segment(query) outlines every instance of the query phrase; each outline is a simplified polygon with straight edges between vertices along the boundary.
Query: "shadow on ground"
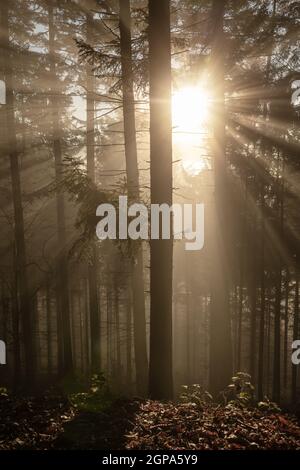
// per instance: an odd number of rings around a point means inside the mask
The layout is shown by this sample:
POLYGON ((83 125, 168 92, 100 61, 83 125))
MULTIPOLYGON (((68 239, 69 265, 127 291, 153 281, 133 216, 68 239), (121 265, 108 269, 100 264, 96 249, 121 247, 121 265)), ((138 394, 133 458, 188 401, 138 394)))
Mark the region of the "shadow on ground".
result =
POLYGON ((125 448, 126 435, 134 426, 135 415, 139 408, 139 401, 118 400, 108 409, 104 412, 79 411, 73 419, 64 424, 64 432, 60 434, 53 443, 52 448, 55 449, 102 450, 113 450, 125 448))

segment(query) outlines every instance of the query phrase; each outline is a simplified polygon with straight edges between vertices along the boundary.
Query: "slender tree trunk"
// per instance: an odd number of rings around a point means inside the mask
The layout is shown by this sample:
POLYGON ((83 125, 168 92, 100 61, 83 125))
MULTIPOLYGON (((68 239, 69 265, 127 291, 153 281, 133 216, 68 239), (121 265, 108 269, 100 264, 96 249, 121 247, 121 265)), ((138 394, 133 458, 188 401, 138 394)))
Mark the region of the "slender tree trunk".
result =
MULTIPOLYGON (((263 397, 264 369, 264 350, 265 346, 264 343, 265 331, 264 333, 265 325, 265 309, 266 305, 265 298, 265 230, 264 210, 265 208, 264 193, 264 185, 262 181, 261 199, 262 197, 261 208, 261 267, 260 265, 261 273, 261 288, 260 311, 259 336, 258 372, 258 398, 260 401, 263 397)), ((267 85, 270 77, 271 59, 271 55, 270 53, 267 59, 265 78, 267 85)), ((263 118, 265 121, 264 126, 267 126, 267 117, 268 109, 265 102, 263 109, 263 118)), ((262 156, 266 158, 266 146, 264 140, 261 149, 262 156)), ((273 5, 272 16, 274 16, 276 12, 276 0, 273 0, 273 5)), ((267 374, 267 380, 269 380, 269 374, 267 374)), ((270 335, 270 330, 268 334, 270 335)))
POLYGON ((106 329, 107 336, 106 337, 106 353, 107 371, 107 375, 108 377, 111 369, 111 348, 110 350, 111 335, 110 331, 111 331, 110 325, 111 311, 111 301, 110 288, 109 284, 107 284, 106 289, 106 302, 107 306, 106 329))
MULTIPOLYGON (((130 0, 119 0, 120 18, 120 35, 122 78, 124 130, 125 148, 126 168, 128 192, 130 203, 138 202, 139 198, 139 179, 137 155, 136 133, 134 99, 132 61, 131 34, 131 27, 130 4, 130 0)), ((137 248, 136 258, 131 260, 133 309, 134 331, 134 343, 136 367, 136 375, 137 391, 139 395, 145 395, 147 390, 148 372, 145 308, 143 256, 142 245, 137 248)))
POLYGON ((211 57, 211 72, 213 81, 214 97, 214 136, 213 147, 215 182, 215 204, 214 217, 212 261, 213 269, 211 283, 211 310, 210 333, 210 360, 209 387, 214 397, 229 384, 232 373, 232 355, 228 284, 229 280, 229 263, 228 259, 229 245, 228 220, 229 214, 226 202, 228 198, 228 188, 226 182, 225 127, 224 88, 224 60, 223 56, 224 44, 223 20, 226 1, 214 0, 212 8, 213 34, 213 39, 211 57))
POLYGON ((71 328, 71 335, 73 359, 73 363, 74 371, 77 369, 77 345, 76 340, 77 334, 76 321, 77 317, 76 302, 76 292, 75 292, 71 290, 70 296, 71 298, 70 314, 71 328))
POLYGON ((2 320, 1 337, 5 343, 7 343, 7 339, 8 325, 7 326, 9 315, 9 299, 6 293, 5 288, 3 283, 2 285, 2 298, 1 296, 2 304, 2 320))
MULTIPOLYGON (((281 252, 278 256, 277 266, 276 281, 275 304, 274 334, 274 360, 273 383, 273 397, 275 402, 280 402, 281 378, 281 318, 282 278, 282 265, 281 252)), ((282 244, 284 240, 284 205, 283 201, 284 197, 284 186, 283 181, 284 171, 283 171, 280 179, 280 169, 279 154, 278 156, 278 167, 277 190, 278 192, 277 197, 280 221, 280 233, 282 244)))
MULTIPOLYGON (((100 326, 100 307, 98 291, 98 279, 97 252, 95 243, 93 241, 91 249, 91 258, 88 267, 89 293, 90 330, 91 340, 91 369, 93 373, 100 372, 101 362, 100 326)), ((86 137, 87 145, 87 175, 94 183, 95 179, 95 101, 94 97, 95 91, 95 80, 94 73, 91 66, 87 65, 86 69, 87 79, 86 87, 87 91, 86 104, 87 102, 87 133, 86 137)), ((92 17, 90 12, 88 12, 86 21, 87 35, 87 43, 92 45, 92 36, 91 32, 92 26, 92 17)))
POLYGON ((273 398, 275 402, 280 403, 280 383, 281 361, 281 339, 280 337, 281 329, 281 281, 282 277, 281 268, 279 268, 277 275, 276 283, 275 300, 275 306, 274 329, 274 347, 273 380, 273 398))
POLYGON ((82 283, 80 279, 79 285, 80 289, 79 288, 78 299, 78 304, 80 331, 80 358, 81 372, 83 375, 84 371, 84 340, 83 335, 84 323, 83 314, 82 295, 82 283))
MULTIPOLYGON (((171 109, 171 59, 170 36, 170 0, 149 0, 149 55, 150 77, 150 166, 151 188, 151 204, 172 204, 172 132, 171 109)), ((172 235, 170 240, 163 239, 160 232, 160 240, 151 239, 150 246, 151 272, 150 277, 151 304, 150 309, 150 353, 149 376, 149 390, 151 398, 160 399, 171 399, 173 394, 172 357, 172 262, 173 246, 172 235)), ((170 233, 172 234, 172 229, 170 225, 170 233)))
POLYGON ((121 346, 120 323, 120 310, 119 293, 119 289, 117 284, 115 282, 114 291, 114 308, 115 324, 116 352, 116 363, 115 365, 116 381, 117 388, 119 391, 122 383, 122 378, 121 355, 121 346))
POLYGON ((185 266, 185 289, 186 325, 185 343, 186 353, 186 376, 185 383, 188 385, 192 383, 192 369, 191 352, 192 348, 191 346, 192 338, 191 329, 193 310, 191 307, 192 303, 191 286, 192 281, 191 280, 187 258, 186 255, 184 260, 185 266))
POLYGON ((238 305, 238 287, 236 282, 235 281, 234 294, 234 314, 233 331, 232 335, 233 335, 234 352, 233 357, 234 355, 234 371, 236 372, 238 369, 238 350, 239 332, 238 305))
POLYGON ((89 287, 88 278, 86 278, 84 283, 84 287, 85 307, 85 333, 86 365, 86 375, 89 376, 91 371, 90 368, 90 327, 89 306, 89 287))
POLYGON ((12 328, 13 350, 13 361, 14 365, 13 378, 13 388, 15 392, 18 391, 21 381, 22 377, 21 376, 21 353, 20 330, 20 321, 19 312, 18 299, 17 294, 19 290, 18 283, 18 275, 16 267, 16 257, 15 250, 14 248, 13 259, 14 274, 12 285, 13 292, 17 293, 12 296, 11 308, 12 318, 12 328))
POLYGON ((285 389, 287 388, 287 384, 288 358, 288 338, 289 316, 289 282, 290 278, 289 274, 289 270, 287 267, 286 271, 285 288, 285 304, 284 325, 284 339, 283 364, 284 368, 283 375, 283 381, 285 389))
POLYGON ((186 350, 186 383, 188 386, 191 382, 191 365, 192 367, 191 360, 191 318, 192 314, 191 310, 190 287, 189 283, 187 281, 186 290, 186 336, 185 340, 186 350))
POLYGON ((266 330, 267 328, 266 335, 266 371, 265 375, 266 389, 268 396, 270 392, 270 380, 271 358, 271 320, 272 322, 271 315, 271 304, 270 299, 267 304, 267 308, 266 310, 267 316, 266 321, 267 319, 266 330))
MULTIPOLYGON (((24 343, 26 381, 25 386, 28 388, 32 388, 34 384, 36 368, 36 358, 34 345, 32 308, 28 284, 27 261, 24 224, 20 171, 20 166, 17 145, 15 123, 15 110, 12 67, 9 35, 8 2, 1 2, 0 43, 4 57, 4 66, 6 90, 6 114, 7 148, 10 164, 10 171, 12 190, 12 196, 14 215, 15 263, 18 291, 15 292, 16 300, 19 293, 19 303, 14 299, 15 319, 18 323, 20 314, 24 343)), ((18 355, 17 361, 19 362, 20 358, 20 351, 15 351, 18 355)), ((20 375, 20 365, 17 365, 18 373, 20 375)), ((14 339, 19 342, 18 338, 14 339)))
MULTIPOLYGON (((299 275, 298 266, 296 266, 296 271, 295 276, 296 274, 295 291, 294 311, 293 328, 293 341, 298 340, 299 338, 299 275)), ((298 367, 300 367, 292 363, 292 383, 291 387, 292 393, 291 392, 292 398, 292 404, 296 404, 297 400, 297 385, 298 367)))
POLYGON ((127 330, 126 339, 126 368, 127 386, 128 392, 130 392, 132 388, 132 307, 131 296, 128 296, 126 306, 126 332, 127 330))
POLYGON ((58 79, 56 75, 56 58, 55 43, 54 14, 53 7, 50 1, 48 10, 49 20, 49 53, 51 80, 51 114, 53 138, 53 149, 55 164, 55 173, 56 183, 58 186, 56 195, 57 221, 58 236, 57 241, 59 249, 56 274, 57 282, 58 315, 61 319, 61 323, 63 344, 63 364, 61 364, 61 373, 65 375, 73 372, 73 365, 70 317, 69 292, 68 267, 66 248, 65 208, 64 195, 60 186, 63 177, 62 172, 62 159, 61 136, 59 117, 59 98, 58 79))
POLYGON ((258 360, 258 399, 262 401, 263 395, 263 390, 264 368, 264 339, 265 317, 265 275, 264 271, 265 267, 265 235, 264 212, 264 186, 262 183, 261 196, 261 236, 260 259, 261 260, 260 273, 261 277, 260 282, 260 309, 259 332, 259 337, 258 360))
POLYGON ((242 357, 242 337, 243 333, 242 329, 243 323, 243 285, 244 279, 243 270, 243 266, 240 266, 240 271, 241 269, 240 276, 239 297, 239 302, 238 323, 238 341, 237 362, 237 367, 238 371, 241 371, 242 357))
POLYGON ((243 314, 244 292, 245 256, 246 249, 246 245, 247 233, 246 234, 247 226, 247 218, 248 188, 248 184, 247 175, 245 175, 245 187, 244 204, 242 218, 241 243, 240 255, 239 259, 240 263, 240 277, 239 300, 239 327, 238 350, 238 370, 241 371, 242 369, 242 351, 243 329, 243 314))
MULTIPOLYGON (((256 363, 257 341, 257 289, 256 285, 257 281, 256 271, 257 269, 255 252, 256 248, 256 239, 252 231, 253 243, 249 244, 252 248, 253 252, 252 258, 250 262, 251 270, 249 284, 250 282, 249 289, 250 311, 251 313, 250 336, 250 374, 252 379, 252 383, 256 384, 256 363)), ((255 216, 253 227, 256 227, 257 220, 255 216)))
POLYGON ((47 332, 47 364, 48 372, 49 376, 51 376, 53 371, 53 361, 52 340, 52 319, 51 298, 51 287, 50 280, 51 279, 47 278, 46 283, 46 293, 45 291, 46 298, 46 310, 47 332))

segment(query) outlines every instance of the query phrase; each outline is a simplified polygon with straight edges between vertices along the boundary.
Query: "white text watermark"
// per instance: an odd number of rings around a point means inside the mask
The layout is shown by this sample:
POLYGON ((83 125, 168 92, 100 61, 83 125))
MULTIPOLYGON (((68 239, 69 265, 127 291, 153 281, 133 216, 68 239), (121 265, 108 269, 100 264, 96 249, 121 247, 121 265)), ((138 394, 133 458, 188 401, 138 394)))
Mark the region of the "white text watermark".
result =
POLYGON ((109 203, 104 203, 98 206, 96 211, 96 215, 101 218, 96 227, 96 231, 97 237, 101 240, 109 239, 116 240, 125 240, 129 238, 133 240, 152 240, 165 239, 186 240, 185 249, 191 251, 201 250, 204 245, 204 204, 174 204, 170 206, 167 204, 151 204, 150 212, 145 204, 135 203, 129 206, 127 196, 119 196, 118 221, 117 218, 117 211, 114 205, 109 203))

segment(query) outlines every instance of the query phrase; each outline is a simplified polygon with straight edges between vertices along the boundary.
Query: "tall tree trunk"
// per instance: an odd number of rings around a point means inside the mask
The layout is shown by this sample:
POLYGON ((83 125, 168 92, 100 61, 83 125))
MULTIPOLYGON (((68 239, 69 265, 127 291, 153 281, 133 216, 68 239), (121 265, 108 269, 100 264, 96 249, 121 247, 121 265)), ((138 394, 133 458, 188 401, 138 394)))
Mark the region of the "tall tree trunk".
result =
MULTIPOLYGON (((281 317, 282 277, 282 260, 281 253, 279 253, 277 263, 276 283, 275 302, 274 336, 274 359, 273 382, 273 398, 275 402, 280 402, 281 374, 281 317)), ((284 171, 282 174, 280 179, 280 169, 279 154, 278 159, 277 197, 277 202, 279 211, 280 223, 280 231, 281 241, 283 245, 284 235, 284 186, 283 181, 284 171)))
MULTIPOLYGON (((122 78, 123 104, 124 133, 125 147, 126 169, 128 192, 130 203, 138 202, 139 198, 139 178, 137 153, 135 115, 133 81, 132 61, 131 28, 130 0, 119 0, 120 18, 120 35, 122 78)), ((135 259, 131 259, 133 312, 134 328, 134 345, 136 365, 136 375, 137 391, 139 395, 145 395, 147 390, 148 374, 147 346, 146 335, 145 306, 143 256, 142 244, 137 249, 135 259)))
MULTIPOLYGON (((266 388, 266 392, 269 396, 270 392, 270 381, 271 359, 271 326, 272 322, 271 313, 271 303, 270 299, 268 299, 266 311, 266 349, 265 353, 266 361, 266 369, 264 374, 265 378, 266 388)), ((263 396, 260 397, 263 398, 263 396)))
POLYGON ((84 371, 84 340, 83 336, 84 322, 83 313, 84 311, 82 303, 82 283, 80 279, 79 283, 78 302, 79 319, 80 331, 80 358, 81 372, 83 375, 84 371))
MULTIPOLYGON (((36 358, 34 345, 33 324, 32 308, 28 284, 27 261, 22 198, 19 157, 17 146, 15 123, 15 111, 12 64, 9 36, 8 2, 1 2, 0 44, 2 49, 3 56, 6 88, 6 109, 7 153, 9 155, 11 183, 12 187, 12 198, 14 214, 14 222, 15 266, 18 290, 15 293, 16 299, 13 299, 16 321, 19 322, 19 312, 20 315, 24 341, 25 365, 26 380, 25 387, 32 388, 34 384, 36 368, 36 358), (19 302, 16 300, 19 296, 19 302)), ((15 346, 18 348, 18 363, 20 360, 20 353, 19 346, 15 346)), ((18 366, 18 375, 20 372, 20 363, 18 366)), ((18 338, 14 339, 19 342, 18 338)))
POLYGON ((122 382, 122 377, 121 354, 121 345, 120 322, 120 307, 119 292, 119 288, 117 283, 115 280, 114 289, 114 305, 115 327, 115 339, 116 343, 115 347, 116 355, 115 369, 116 377, 116 382, 117 390, 120 391, 122 382))
POLYGON ((106 373, 109 378, 109 376, 111 368, 111 328, 110 324, 111 316, 111 293, 109 281, 108 282, 106 288, 106 308, 107 306, 106 315, 107 313, 106 320, 106 364, 107 362, 106 373))
POLYGON ((71 334, 69 294, 68 265, 67 259, 66 244, 65 211, 65 206, 64 195, 60 186, 63 177, 62 172, 62 159, 61 136, 59 117, 59 92, 58 79, 56 75, 56 58, 55 43, 54 14, 53 7, 50 1, 48 9, 49 21, 49 52, 51 85, 51 115, 53 138, 53 149, 55 165, 55 173, 56 183, 58 187, 56 194, 57 222, 57 231, 58 229, 57 243, 59 248, 56 273, 57 285, 58 315, 62 321, 57 323, 61 325, 62 330, 63 352, 63 364, 61 364, 61 373, 64 375, 73 372, 73 364, 71 334))
POLYGON ((90 326, 89 305, 89 287, 88 278, 86 278, 84 284, 84 288, 85 310, 84 320, 85 324, 85 348, 86 356, 85 354, 86 362, 85 364, 86 368, 86 375, 89 376, 91 371, 90 368, 90 326))
MULTIPOLYGON (((299 338, 299 282, 299 273, 298 266, 296 266, 296 271, 295 276, 296 274, 295 291, 294 311, 293 328, 293 341, 298 340, 299 338)), ((291 387, 292 403, 296 405, 297 399, 297 383, 298 367, 300 367, 292 363, 292 383, 291 387)))
POLYGON ((226 1, 214 0, 212 8, 213 34, 213 39, 211 57, 211 72, 213 80, 214 98, 214 138, 213 147, 215 182, 215 187, 214 240, 212 259, 213 269, 211 283, 211 311, 210 334, 210 355, 209 388, 215 396, 228 385, 232 374, 232 359, 231 338, 228 285, 229 281, 228 263, 229 235, 227 228, 228 222, 228 208, 226 204, 228 189, 226 181, 225 130, 224 85, 224 60, 223 56, 224 44, 223 19, 226 1))
POLYGON ((261 263, 260 268, 260 273, 261 277, 260 282, 260 309, 259 332, 258 362, 258 398, 260 401, 263 397, 263 389, 264 367, 264 339, 265 317, 265 271, 264 273, 265 265, 265 239, 264 206, 264 186, 262 183, 261 196, 261 236, 260 259, 261 263))
MULTIPOLYGON (((88 267, 89 293, 90 330, 91 340, 91 367, 92 373, 100 372, 101 362, 100 326, 100 310, 98 290, 98 285, 97 252, 95 243, 93 241, 91 249, 91 258, 88 267)), ((91 66, 87 64, 86 71, 87 76, 86 80, 87 98, 86 96, 87 113, 86 120, 87 130, 86 138, 87 146, 87 175, 95 183, 95 95, 95 80, 94 73, 91 66)), ((92 36, 91 31, 93 19, 91 13, 88 11, 86 22, 87 33, 86 31, 87 44, 92 44, 92 36)))
MULTIPOLYGON (((240 276, 239 297, 239 302, 238 323, 238 341, 237 362, 237 370, 241 372, 242 356, 242 350, 243 320, 243 282, 244 284, 243 262, 241 258, 240 260, 241 265, 240 268, 240 276)), ((242 253, 239 255, 242 256, 242 253)))
MULTIPOLYGON (((256 287, 257 280, 256 271, 257 273, 257 268, 255 252, 256 248, 256 238, 254 235, 254 229, 252 233, 252 238, 253 242, 249 245, 253 251, 253 255, 250 261, 251 272, 249 282, 249 296, 251 317, 250 332, 250 374, 252 379, 252 383, 256 384, 256 363, 257 341, 257 285, 256 287)), ((255 215, 253 227, 256 227, 257 219, 255 215)))
POLYGON ((281 281, 282 277, 281 268, 278 268, 276 283, 275 300, 274 330, 274 351, 273 374, 273 398, 275 402, 280 403, 280 383, 281 361, 281 340, 280 336, 281 330, 281 281))
POLYGON ((13 266, 14 274, 12 282, 12 289, 16 294, 12 296, 11 308, 12 318, 12 329, 13 351, 13 361, 14 365, 13 372, 13 389, 15 392, 19 389, 22 377, 21 364, 21 352, 20 329, 20 320, 18 300, 19 285, 18 280, 18 273, 16 260, 16 256, 15 243, 14 245, 13 262, 13 266))
POLYGON ((132 388, 132 301, 131 296, 128 296, 127 300, 126 301, 126 368, 127 388, 128 392, 130 392, 132 388))
POLYGON ((283 374, 283 381, 285 389, 287 388, 287 375, 289 358, 288 357, 288 340, 289 318, 289 284, 290 278, 289 274, 289 270, 287 267, 286 271, 285 288, 285 304, 284 325, 284 338, 283 365, 284 369, 283 374))
MULTIPOLYGON (((149 50, 150 84, 150 166, 151 188, 151 204, 172 204, 172 133, 171 110, 171 59, 170 36, 170 0, 149 0, 149 50)), ((160 232, 160 239, 150 241, 150 257, 151 261, 150 284, 151 297, 150 318, 150 352, 149 375, 149 390, 151 398, 160 399, 171 399, 173 394, 172 359, 172 262, 173 248, 172 235, 170 240, 163 239, 160 232)), ((169 231, 172 234, 172 226, 169 231)))
POLYGON ((49 277, 47 277, 46 282, 46 288, 45 292, 46 300, 46 310, 47 332, 47 369, 49 376, 51 376, 53 371, 53 362, 52 339, 52 319, 51 296, 51 282, 49 277))

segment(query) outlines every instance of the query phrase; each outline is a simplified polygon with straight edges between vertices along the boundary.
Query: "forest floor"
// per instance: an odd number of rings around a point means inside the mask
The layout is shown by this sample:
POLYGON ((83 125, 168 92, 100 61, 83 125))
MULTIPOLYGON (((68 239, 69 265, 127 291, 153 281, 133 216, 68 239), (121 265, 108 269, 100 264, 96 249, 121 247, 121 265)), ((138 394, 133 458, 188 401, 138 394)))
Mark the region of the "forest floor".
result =
POLYGON ((135 399, 131 400, 115 400, 103 411, 92 411, 79 409, 66 398, 52 393, 33 398, 13 397, 1 392, 0 397, 0 450, 25 449, 35 450, 62 449, 95 449, 99 450, 134 449, 158 450, 170 449, 174 450, 247 449, 300 449, 300 423, 294 416, 275 410, 244 407, 237 403, 222 405, 210 403, 164 403, 156 401, 135 399))

